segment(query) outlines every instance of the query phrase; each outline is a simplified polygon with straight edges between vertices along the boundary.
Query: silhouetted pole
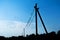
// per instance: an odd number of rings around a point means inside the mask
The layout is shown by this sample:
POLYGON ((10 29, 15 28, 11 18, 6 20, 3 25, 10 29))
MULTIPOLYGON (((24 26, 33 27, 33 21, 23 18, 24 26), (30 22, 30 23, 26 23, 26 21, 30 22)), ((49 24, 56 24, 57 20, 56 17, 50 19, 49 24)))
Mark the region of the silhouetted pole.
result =
POLYGON ((37 11, 39 16, 43 26, 46 33, 48 33, 44 23, 40 14, 38 10, 37 11))
POLYGON ((43 26, 46 33, 48 33, 44 23, 40 14, 38 9, 40 8, 37 8, 37 2, 34 7, 35 9, 35 14, 36 26, 36 36, 38 33, 37 22, 37 12, 39 16, 43 26))
POLYGON ((36 27, 36 36, 38 33, 37 22, 37 5, 36 3, 34 7, 35 9, 35 15, 36 27))

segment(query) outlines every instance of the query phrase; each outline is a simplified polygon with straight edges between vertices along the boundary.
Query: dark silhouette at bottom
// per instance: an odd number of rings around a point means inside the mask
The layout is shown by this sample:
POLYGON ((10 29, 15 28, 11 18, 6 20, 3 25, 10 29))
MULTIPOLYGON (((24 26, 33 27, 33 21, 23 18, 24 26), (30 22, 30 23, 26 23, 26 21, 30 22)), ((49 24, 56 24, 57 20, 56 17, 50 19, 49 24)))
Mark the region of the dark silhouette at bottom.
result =
POLYGON ((27 37, 19 36, 17 37, 13 36, 8 38, 1 36, 0 35, 0 40, 60 40, 60 31, 56 32, 58 33, 52 32, 47 34, 35 35, 36 34, 29 35, 25 36, 27 37))

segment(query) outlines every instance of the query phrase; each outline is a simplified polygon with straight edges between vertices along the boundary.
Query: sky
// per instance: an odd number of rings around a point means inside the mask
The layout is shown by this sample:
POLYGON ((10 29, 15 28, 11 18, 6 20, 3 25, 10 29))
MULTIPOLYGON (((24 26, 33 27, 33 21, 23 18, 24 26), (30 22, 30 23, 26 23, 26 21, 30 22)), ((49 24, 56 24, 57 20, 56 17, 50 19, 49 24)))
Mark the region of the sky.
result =
MULTIPOLYGON (((34 33, 35 35, 35 17, 33 17, 33 20, 30 26, 25 27, 29 18, 30 18, 32 11, 34 15, 35 14, 34 7, 35 3, 39 4, 38 5, 39 11, 41 15, 43 20, 48 32, 52 32, 53 31, 58 32, 56 31, 60 30, 60 0, 0 0, 0 35, 3 36, 7 37, 16 36, 23 35, 24 32, 23 31, 24 27, 25 29, 25 33, 29 35, 30 34, 34 33)), ((38 18, 38 33, 40 34, 45 33, 44 29, 39 18, 39 15, 38 18)))

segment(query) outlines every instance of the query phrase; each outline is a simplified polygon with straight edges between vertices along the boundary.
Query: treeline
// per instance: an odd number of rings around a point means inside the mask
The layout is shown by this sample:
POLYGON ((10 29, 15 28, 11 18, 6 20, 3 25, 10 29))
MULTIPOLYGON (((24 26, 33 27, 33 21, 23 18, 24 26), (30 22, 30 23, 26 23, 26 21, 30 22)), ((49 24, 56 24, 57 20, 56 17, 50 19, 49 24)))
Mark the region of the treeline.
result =
POLYGON ((8 38, 1 36, 0 35, 0 40, 60 40, 60 31, 56 32, 58 33, 53 32, 46 34, 35 35, 35 34, 25 36, 27 37, 21 36, 15 37, 13 36, 8 38))

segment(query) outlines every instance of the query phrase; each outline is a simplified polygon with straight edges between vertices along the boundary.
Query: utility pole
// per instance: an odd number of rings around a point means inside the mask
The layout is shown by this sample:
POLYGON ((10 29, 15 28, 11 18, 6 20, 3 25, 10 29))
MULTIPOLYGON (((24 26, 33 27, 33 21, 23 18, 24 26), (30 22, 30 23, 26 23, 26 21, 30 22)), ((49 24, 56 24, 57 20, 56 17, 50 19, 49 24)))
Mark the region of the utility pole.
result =
POLYGON ((46 33, 47 35, 48 32, 43 21, 41 16, 38 10, 38 14, 40 18, 41 22, 46 33))
POLYGON ((36 3, 34 7, 35 9, 35 16, 36 28, 36 36, 38 33, 37 22, 37 5, 36 3))
POLYGON ((44 23, 40 14, 38 9, 39 9, 37 6, 37 2, 34 7, 35 9, 35 14, 36 26, 36 36, 38 34, 38 30, 37 23, 37 12, 38 14, 40 19, 44 29, 46 33, 48 33, 44 23))

